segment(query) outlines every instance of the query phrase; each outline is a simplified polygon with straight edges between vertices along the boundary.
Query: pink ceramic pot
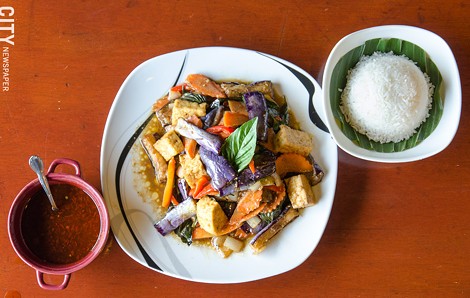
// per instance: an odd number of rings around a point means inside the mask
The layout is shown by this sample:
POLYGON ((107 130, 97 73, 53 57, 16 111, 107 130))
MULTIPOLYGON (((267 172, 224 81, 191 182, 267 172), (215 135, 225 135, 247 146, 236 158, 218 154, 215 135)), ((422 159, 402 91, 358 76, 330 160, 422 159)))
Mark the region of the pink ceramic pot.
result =
POLYGON ((9 237, 13 247, 20 258, 27 264, 36 270, 37 280, 40 287, 50 290, 60 290, 66 288, 69 282, 72 273, 84 267, 90 263, 98 256, 105 246, 109 232, 109 220, 108 213, 101 195, 96 189, 81 178, 80 166, 78 162, 68 159, 56 159, 51 164, 46 174, 49 184, 69 184, 79 188, 89 195, 97 207, 100 218, 100 232, 97 241, 91 251, 82 259, 76 262, 68 264, 52 264, 42 261, 31 252, 24 241, 21 230, 21 223, 24 210, 30 198, 39 191, 43 191, 38 179, 33 180, 24 187, 14 200, 9 213, 8 222, 8 227, 9 237), (57 285, 53 285, 49 284, 44 281, 44 274, 60 275, 64 276, 62 283, 57 285), (55 170, 58 165, 67 165, 72 166, 75 170, 75 174, 55 173, 55 170))

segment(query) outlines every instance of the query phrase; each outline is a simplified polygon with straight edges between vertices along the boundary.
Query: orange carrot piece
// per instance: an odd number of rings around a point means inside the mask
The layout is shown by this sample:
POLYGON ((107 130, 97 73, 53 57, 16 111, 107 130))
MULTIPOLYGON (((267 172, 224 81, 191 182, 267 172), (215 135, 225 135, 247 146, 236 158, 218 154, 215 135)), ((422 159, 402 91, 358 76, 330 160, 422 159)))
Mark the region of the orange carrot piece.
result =
POLYGON ((313 171, 313 166, 305 156, 295 153, 284 153, 277 158, 275 163, 276 165, 276 171, 282 179, 288 172, 298 172, 303 173, 313 171))
POLYGON ((239 228, 237 229, 236 229, 234 233, 234 237, 239 238, 237 239, 243 240, 247 238, 250 235, 243 230, 244 229, 239 228))
POLYGON ((202 128, 203 124, 203 123, 201 119, 195 115, 192 115, 186 119, 187 121, 188 122, 195 125, 196 126, 200 128, 202 128))
POLYGON ((239 101, 229 100, 228 103, 230 111, 237 113, 239 113, 244 114, 248 116, 248 113, 246 107, 244 103, 239 101))
POLYGON ((202 175, 196 182, 196 183, 195 187, 190 190, 190 195, 195 196, 197 196, 210 182, 210 177, 207 175, 202 175))
POLYGON ((224 126, 232 127, 236 127, 241 125, 249 120, 249 117, 246 115, 239 113, 232 112, 228 111, 225 111, 223 117, 222 121, 224 126))
POLYGON ((265 207, 263 211, 264 212, 270 212, 277 208, 283 201, 286 195, 286 192, 285 187, 281 186, 269 185, 271 186, 264 186, 264 188, 274 191, 278 194, 277 195, 273 202, 268 203, 265 207))
POLYGON ((152 109, 155 113, 156 112, 158 111, 170 101, 166 98, 163 98, 158 100, 153 104, 152 109))
POLYGON ((249 190, 239 201, 228 223, 231 224, 238 222, 245 216, 260 206, 261 201, 262 197, 262 190, 253 191, 249 190))
POLYGON ((217 195, 219 192, 215 189, 213 187, 209 182, 197 195, 193 195, 194 200, 195 199, 199 199, 206 195, 217 195))
POLYGON ((170 204, 173 189, 175 172, 176 164, 175 158, 173 156, 169 161, 168 165, 167 176, 167 181, 165 186, 164 191, 162 202, 162 207, 167 208, 170 204))
POLYGON ((183 85, 185 84, 179 84, 181 85, 177 85, 169 89, 172 91, 177 92, 183 93, 182 92, 185 86, 183 85))
POLYGON ((171 197, 171 203, 175 206, 177 206, 179 203, 173 195, 171 197))
POLYGON ((254 174, 256 170, 255 167, 254 160, 252 159, 249 164, 249 168, 253 174, 254 174))
POLYGON ((192 238, 193 240, 204 239, 210 238, 214 236, 199 226, 195 228, 194 229, 192 233, 192 238))
POLYGON ((233 214, 228 223, 229 226, 236 225, 240 223, 240 227, 242 223, 255 216, 259 214, 265 208, 267 204, 266 203, 262 203, 259 207, 250 212, 246 214, 241 216, 242 217, 233 218, 233 214))
POLYGON ((220 236, 225 235, 232 232, 233 231, 239 228, 240 228, 243 223, 244 222, 238 222, 233 224, 229 224, 225 225, 220 231, 219 230, 216 236, 220 236))
POLYGON ((197 142, 193 139, 184 137, 183 139, 183 143, 185 150, 186 154, 188 154, 191 159, 192 157, 192 159, 196 156, 197 150, 197 142))
POLYGON ((217 98, 226 98, 226 95, 221 87, 215 82, 209 78, 201 74, 191 74, 187 76, 186 81, 190 86, 192 88, 196 91, 204 95, 205 95, 217 98))
POLYGON ((208 127, 206 130, 207 132, 218 135, 224 139, 228 138, 232 132, 233 133, 235 130, 235 128, 221 125, 215 125, 217 126, 208 127))

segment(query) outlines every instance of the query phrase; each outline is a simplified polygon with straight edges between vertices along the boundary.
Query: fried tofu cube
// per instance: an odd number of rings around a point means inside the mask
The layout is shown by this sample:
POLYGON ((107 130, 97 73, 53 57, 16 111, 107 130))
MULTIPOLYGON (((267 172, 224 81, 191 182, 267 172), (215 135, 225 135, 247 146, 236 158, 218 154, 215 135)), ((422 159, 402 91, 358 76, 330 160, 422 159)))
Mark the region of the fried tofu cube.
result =
POLYGON ((194 188, 199 178, 206 174, 206 172, 203 164, 198 153, 193 159, 188 154, 184 154, 179 156, 179 161, 181 166, 183 170, 183 176, 186 181, 191 188, 194 188))
POLYGON ((291 177, 287 181, 287 192, 293 208, 297 209, 306 207, 314 205, 317 201, 307 177, 303 174, 291 177))
POLYGON ((196 102, 192 102, 187 100, 177 99, 174 103, 172 111, 172 125, 175 126, 179 118, 186 119, 194 115, 198 117, 202 117, 206 115, 206 108, 207 104, 205 102, 199 104, 196 102))
POLYGON ((204 230, 214 235, 218 235, 222 229, 228 221, 228 219, 218 202, 214 200, 207 196, 205 196, 197 202, 197 212, 196 212, 199 224, 204 230))
POLYGON ((293 129, 285 125, 281 125, 280 129, 276 135, 274 140, 275 148, 277 152, 286 153, 296 153, 300 154, 304 156, 308 156, 313 149, 313 145, 311 136, 307 133, 299 130, 293 129))
POLYGON ((181 140, 177 134, 174 130, 170 130, 163 135, 160 139, 158 139, 154 145, 154 148, 164 157, 166 161, 170 160, 172 157, 180 153, 184 150, 184 146, 181 140))

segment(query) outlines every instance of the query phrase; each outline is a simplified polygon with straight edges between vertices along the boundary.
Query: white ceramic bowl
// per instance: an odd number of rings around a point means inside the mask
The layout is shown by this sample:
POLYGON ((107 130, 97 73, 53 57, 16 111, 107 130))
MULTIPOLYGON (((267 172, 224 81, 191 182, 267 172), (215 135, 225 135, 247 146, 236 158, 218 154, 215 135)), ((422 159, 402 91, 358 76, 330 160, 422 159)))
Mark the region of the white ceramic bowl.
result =
POLYGON ((334 140, 341 149, 356 157, 367 160, 388 163, 417 161, 435 155, 446 148, 452 140, 457 130, 460 118, 461 108, 461 86, 458 68, 452 52, 447 43, 439 36, 429 31, 416 27, 397 25, 390 25, 370 28, 355 32, 346 36, 335 45, 328 58, 323 77, 323 105, 326 123, 334 140), (365 149, 352 142, 342 131, 338 125, 332 112, 330 92, 333 70, 340 59, 351 50, 362 45, 367 41, 376 38, 396 38, 410 42, 422 48, 436 65, 442 75, 441 94, 444 108, 441 120, 433 132, 425 139, 415 147, 399 152, 385 153, 365 149))

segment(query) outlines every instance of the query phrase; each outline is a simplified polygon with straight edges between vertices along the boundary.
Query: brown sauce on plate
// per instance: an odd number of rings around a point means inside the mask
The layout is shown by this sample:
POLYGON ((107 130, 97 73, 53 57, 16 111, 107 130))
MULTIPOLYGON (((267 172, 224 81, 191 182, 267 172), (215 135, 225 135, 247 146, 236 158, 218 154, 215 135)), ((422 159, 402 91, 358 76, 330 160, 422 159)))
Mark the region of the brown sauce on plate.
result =
POLYGON ((78 261, 87 255, 91 250, 97 241, 100 230, 100 219, 98 210, 92 199, 81 189, 72 185, 64 184, 52 184, 50 187, 55 201, 59 209, 58 211, 52 211, 49 201, 44 191, 40 190, 31 198, 24 210, 21 228, 24 240, 30 251, 43 261, 55 264, 69 264, 78 261))

